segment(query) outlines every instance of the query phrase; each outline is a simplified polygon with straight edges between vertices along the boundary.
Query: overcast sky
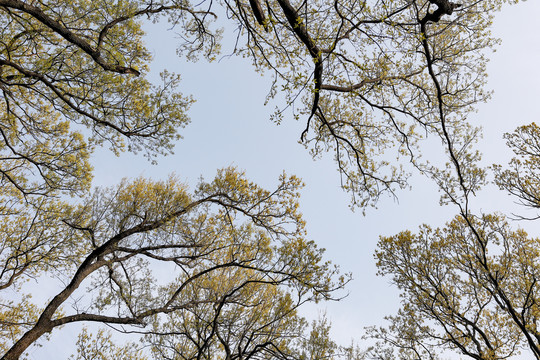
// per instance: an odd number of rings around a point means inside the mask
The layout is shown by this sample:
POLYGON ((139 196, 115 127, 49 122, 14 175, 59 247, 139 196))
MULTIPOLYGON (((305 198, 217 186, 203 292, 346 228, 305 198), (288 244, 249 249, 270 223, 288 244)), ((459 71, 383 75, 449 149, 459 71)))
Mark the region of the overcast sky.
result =
MULTIPOLYGON (((201 175, 208 179, 212 178, 218 168, 234 165, 246 171, 248 178, 266 187, 272 187, 282 171, 300 176, 306 184, 301 201, 301 208, 306 220, 309 237, 327 250, 326 257, 341 266, 343 271, 353 273, 354 281, 348 286, 349 296, 341 302, 308 307, 303 313, 310 318, 317 318, 317 312, 325 309, 334 326, 333 334, 340 343, 348 344, 351 338, 360 338, 364 326, 383 324, 383 316, 393 314, 400 304, 396 291, 385 278, 377 277, 372 253, 380 235, 391 235, 406 229, 414 230, 422 223, 441 225, 455 215, 455 208, 438 206, 438 192, 430 182, 420 178, 414 179, 414 190, 399 193, 399 203, 389 198, 381 201, 377 209, 369 209, 364 217, 359 210, 354 213, 349 210, 349 196, 340 189, 340 179, 330 155, 314 162, 298 140, 305 123, 287 119, 278 127, 268 119, 276 103, 263 106, 272 79, 255 74, 249 62, 234 56, 214 63, 187 63, 175 56, 175 35, 158 25, 149 28, 148 45, 155 55, 152 71, 156 73, 165 68, 183 75, 182 92, 193 96, 197 100, 190 112, 192 123, 180 133, 185 137, 176 146, 175 155, 160 159, 157 166, 153 166, 140 156, 122 155, 119 159, 106 151, 98 151, 95 160, 95 186, 115 185, 123 177, 145 176, 163 178, 173 171, 190 184, 195 184, 201 175)), ((509 157, 501 133, 540 119, 540 22, 536 19, 540 11, 540 1, 529 1, 513 6, 506 6, 496 19, 493 32, 503 40, 489 65, 489 87, 495 91, 492 101, 481 106, 471 121, 484 127, 485 136, 480 145, 487 163, 501 161, 509 157)), ((64 329, 54 331, 51 344, 30 351, 34 359, 57 358, 59 354, 70 354, 64 349, 71 338, 64 329)), ((508 211, 509 199, 502 193, 493 191, 481 195, 474 205, 484 211, 508 211)))

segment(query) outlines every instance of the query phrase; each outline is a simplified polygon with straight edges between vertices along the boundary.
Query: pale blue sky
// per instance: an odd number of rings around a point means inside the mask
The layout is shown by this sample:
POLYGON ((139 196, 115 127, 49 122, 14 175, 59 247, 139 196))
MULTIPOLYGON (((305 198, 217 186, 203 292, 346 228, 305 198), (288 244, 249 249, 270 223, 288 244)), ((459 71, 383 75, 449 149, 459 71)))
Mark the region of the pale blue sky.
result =
MULTIPOLYGON (((305 123, 286 118, 282 125, 276 126, 268 118, 276 103, 263 107, 271 79, 256 74, 248 61, 235 57, 226 58, 214 63, 187 63, 175 56, 174 34, 164 31, 165 27, 155 26, 149 29, 148 47, 156 56, 151 70, 157 72, 165 68, 183 75, 181 87, 184 94, 192 94, 197 101, 189 112, 193 123, 180 132, 185 136, 176 146, 175 155, 160 159, 158 165, 153 166, 140 156, 124 155, 118 158, 103 150, 98 151, 95 162, 95 185, 114 185, 122 178, 141 175, 162 178, 173 171, 188 183, 194 184, 200 175, 211 179, 218 168, 233 165, 245 170, 250 179, 267 187, 272 187, 281 171, 300 176, 306 184, 301 201, 301 208, 307 222, 308 236, 327 249, 327 258, 340 265, 343 271, 353 272, 354 280, 348 287, 349 296, 341 302, 307 307, 304 313, 309 317, 316 318, 318 309, 325 309, 334 326, 333 334, 340 343, 348 344, 351 338, 361 338, 363 326, 383 324, 383 316, 395 313, 399 304, 396 290, 389 285, 388 279, 377 277, 372 255, 379 235, 391 235, 405 229, 415 230, 421 223, 440 225, 451 218, 456 210, 450 207, 439 207, 437 189, 425 179, 415 178, 413 191, 399 192, 399 204, 390 198, 382 199, 377 209, 369 209, 364 217, 360 211, 354 213, 348 208, 349 196, 340 189, 339 175, 330 155, 314 162, 303 146, 297 143, 305 123)), ((488 163, 508 158, 501 135, 521 124, 540 120, 540 24, 537 19, 540 9, 540 1, 529 1, 513 6, 506 6, 496 19, 494 33, 504 40, 497 52, 491 55, 489 86, 495 93, 490 103, 480 106, 472 121, 485 127, 485 136, 480 145, 488 163)), ((55 358, 65 352, 69 337, 65 328, 52 333, 53 343, 31 351, 34 359, 55 358)), ((474 205, 485 211, 508 210, 509 199, 502 193, 493 191, 481 195, 474 205)))

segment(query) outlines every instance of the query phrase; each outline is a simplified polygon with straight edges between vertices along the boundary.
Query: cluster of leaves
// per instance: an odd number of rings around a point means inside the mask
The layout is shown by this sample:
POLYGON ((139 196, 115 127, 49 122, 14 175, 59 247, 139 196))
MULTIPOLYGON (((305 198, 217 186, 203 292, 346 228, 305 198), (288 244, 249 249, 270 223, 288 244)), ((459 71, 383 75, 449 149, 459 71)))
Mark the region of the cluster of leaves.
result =
MULTIPOLYGON (((75 1, 28 4, 22 1, 1 1, 0 88, 2 95, 0 110, 2 114, 1 140, 1 185, 7 197, 49 194, 59 190, 72 193, 87 190, 91 180, 90 154, 95 144, 107 143, 115 151, 144 151, 149 157, 170 152, 178 135, 177 130, 188 122, 185 112, 191 101, 176 91, 178 75, 162 73, 162 84, 152 85, 146 77, 151 56, 142 44, 141 22, 133 19, 138 12, 138 4, 134 2, 75 1)), ((141 14, 152 14, 154 9, 148 9, 141 14)))

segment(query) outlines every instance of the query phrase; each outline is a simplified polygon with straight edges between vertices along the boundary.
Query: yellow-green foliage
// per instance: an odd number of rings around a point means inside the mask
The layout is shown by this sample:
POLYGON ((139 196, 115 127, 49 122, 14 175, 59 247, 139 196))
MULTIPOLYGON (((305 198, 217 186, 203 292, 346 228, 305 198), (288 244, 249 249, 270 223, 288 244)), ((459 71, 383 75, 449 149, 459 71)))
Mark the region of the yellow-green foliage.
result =
POLYGON ((417 235, 407 231, 391 237, 381 237, 376 255, 380 274, 390 276, 401 292, 402 308, 396 316, 390 317, 390 328, 373 331, 375 338, 393 341, 410 354, 415 351, 425 354, 436 354, 448 348, 478 359, 502 359, 518 354, 521 349, 527 349, 535 353, 538 346, 537 340, 540 334, 537 328, 539 310, 540 290, 537 280, 540 275, 539 239, 529 237, 523 230, 513 231, 501 215, 486 215, 477 218, 470 215, 457 217, 443 228, 433 229, 426 225, 422 226, 417 235))
MULTIPOLYGON (((173 175, 163 182, 140 178, 122 181, 118 186, 96 190, 73 207, 54 201, 38 211, 38 216, 29 222, 19 214, 13 218, 24 223, 19 225, 6 222, 12 217, 0 218, 6 221, 0 228, 6 235, 0 258, 4 271, 0 290, 18 288, 29 278, 60 278, 66 286, 41 310, 21 311, 31 306, 28 301, 16 303, 1 299, 4 321, 0 330, 8 335, 2 349, 19 353, 33 342, 20 346, 16 341, 40 336, 65 324, 89 321, 136 327, 143 333, 150 332, 145 340, 156 354, 164 354, 178 347, 185 354, 213 354, 212 359, 229 350, 235 352, 242 343, 243 352, 292 351, 290 345, 303 331, 305 323, 297 314, 296 308, 306 302, 335 297, 335 291, 342 288, 349 279, 338 274, 338 269, 322 260, 322 250, 305 238, 304 222, 298 210, 300 180, 293 176, 280 175, 276 188, 270 192, 247 180, 244 174, 233 168, 221 169, 211 182, 201 181, 193 194, 173 175), (71 296, 86 304, 84 309, 66 307, 71 296), (203 343, 192 344, 194 336, 203 343), (84 281, 87 289, 79 289, 84 281)), ((124 350, 112 346, 109 337, 100 332, 94 341, 84 332, 79 341, 79 358, 106 358, 124 350)), ((134 352, 124 355, 138 357, 137 349, 130 345, 134 352)))

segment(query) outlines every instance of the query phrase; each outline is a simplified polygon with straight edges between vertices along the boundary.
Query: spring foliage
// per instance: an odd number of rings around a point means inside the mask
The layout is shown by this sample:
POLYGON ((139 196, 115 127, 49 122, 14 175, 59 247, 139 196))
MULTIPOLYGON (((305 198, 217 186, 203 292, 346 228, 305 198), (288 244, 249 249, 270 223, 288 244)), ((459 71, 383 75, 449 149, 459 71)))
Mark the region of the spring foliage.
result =
MULTIPOLYGON (((347 279, 339 276, 336 268, 322 259, 322 251, 311 241, 305 239, 304 223, 298 210, 298 190, 302 183, 297 178, 282 175, 274 191, 267 191, 250 182, 235 169, 223 169, 212 182, 201 182, 192 194, 175 177, 156 182, 140 178, 106 189, 97 189, 76 206, 52 202, 57 220, 45 218, 47 229, 42 229, 38 218, 19 234, 12 234, 13 246, 3 248, 2 256, 4 288, 18 288, 28 277, 51 276, 60 279, 66 286, 40 310, 25 300, 16 303, 4 303, 1 315, 2 345, 6 359, 16 358, 40 336, 64 325, 79 322, 99 322, 133 327, 145 334, 157 357, 173 350, 194 358, 199 356, 214 357, 219 352, 241 352, 237 356, 275 351, 286 353, 287 339, 303 330, 304 324, 296 313, 297 307, 306 302, 332 298, 335 290, 343 287, 347 279), (164 279, 159 273, 168 274, 164 279)), ((107 337, 99 332, 98 337, 107 342, 107 337)), ((82 342, 89 341, 83 333, 82 342)))
MULTIPOLYGON (((347 282, 306 236, 297 201, 300 180, 283 175, 273 191, 262 189, 234 168, 224 169, 192 191, 173 177, 162 182, 136 178, 106 189, 91 189, 91 155, 96 146, 108 146, 115 154, 123 151, 140 152, 152 160, 171 152, 180 130, 189 120, 186 113, 193 99, 178 92, 179 75, 164 70, 158 84, 147 80, 151 55, 144 45, 143 23, 166 21, 183 36, 177 51, 191 60, 217 58, 221 33, 213 24, 221 12, 238 29, 235 53, 251 58, 256 69, 274 76, 269 96, 283 96, 294 117, 305 120, 305 130, 298 136, 315 157, 331 150, 354 208, 375 205, 380 196, 406 186, 410 170, 432 177, 443 193, 442 201, 457 206, 460 215, 443 229, 422 228, 418 235, 408 232, 382 239, 377 256, 382 274, 391 276, 404 294, 404 307, 388 329, 373 329, 374 335, 401 350, 401 358, 433 356, 435 347, 454 349, 478 359, 504 358, 525 347, 538 357, 535 242, 520 231, 512 231, 501 215, 471 215, 468 201, 486 182, 486 170, 478 166, 480 155, 472 147, 480 132, 466 120, 476 104, 490 97, 484 89, 486 54, 497 42, 488 31, 494 14, 502 6, 503 0, 483 0, 455 3, 445 0, 228 1, 142 0, 94 0, 40 1, 0 0, 0 349, 4 359, 17 359, 44 335, 69 323, 94 322, 139 332, 150 352, 142 354, 134 344, 117 347, 106 332, 80 334, 77 358, 201 358, 291 358, 392 356, 394 350, 377 347, 365 353, 353 348, 340 348, 328 338, 328 325, 320 323, 302 340, 306 325, 296 311, 304 302, 330 299, 347 282), (24 291, 27 279, 58 278, 64 285, 46 304, 34 304, 24 291), (424 138, 440 138, 448 162, 438 166, 422 149, 424 138)), ((537 206, 538 129, 535 124, 521 128, 507 139, 518 155, 507 170, 496 166, 497 184, 530 206, 537 206)), ((274 121, 281 122, 286 113, 277 108, 274 121)))

